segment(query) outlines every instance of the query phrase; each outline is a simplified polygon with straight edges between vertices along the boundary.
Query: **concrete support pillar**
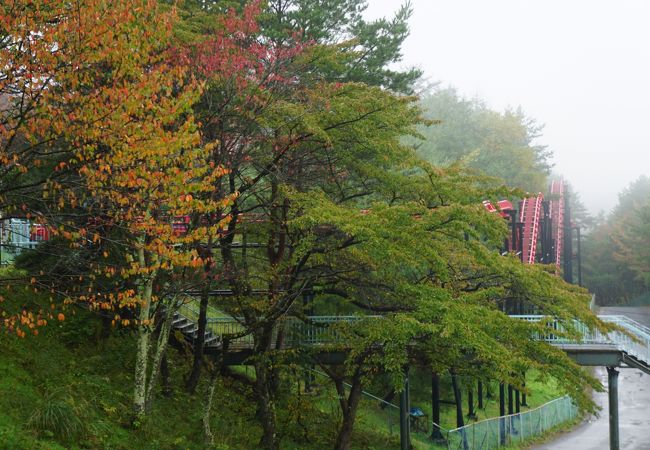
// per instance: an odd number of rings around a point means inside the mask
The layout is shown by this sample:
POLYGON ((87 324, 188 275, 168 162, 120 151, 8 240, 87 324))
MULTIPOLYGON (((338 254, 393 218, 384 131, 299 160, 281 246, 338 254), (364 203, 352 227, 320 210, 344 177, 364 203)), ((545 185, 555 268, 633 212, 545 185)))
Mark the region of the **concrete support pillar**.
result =
POLYGON ((618 371, 613 367, 607 367, 608 377, 609 422, 610 440, 610 450, 620 450, 619 435, 619 426, 618 403, 618 371))
POLYGON ((402 391, 400 394, 400 450, 410 450, 410 416, 409 393, 409 371, 407 366, 404 371, 404 386, 402 391))

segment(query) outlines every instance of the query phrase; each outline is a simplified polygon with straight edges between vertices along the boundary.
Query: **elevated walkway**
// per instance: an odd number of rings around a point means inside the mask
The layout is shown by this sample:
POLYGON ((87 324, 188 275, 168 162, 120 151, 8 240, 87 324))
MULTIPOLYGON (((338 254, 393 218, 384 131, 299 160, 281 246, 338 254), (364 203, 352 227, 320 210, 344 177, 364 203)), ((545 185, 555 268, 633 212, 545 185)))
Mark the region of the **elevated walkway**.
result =
POLYGON ((544 321, 550 332, 547 334, 538 336, 538 338, 561 348, 580 365, 591 366, 620 367, 629 367, 638 369, 650 375, 650 328, 621 315, 598 315, 603 322, 615 324, 627 332, 615 331, 605 334, 595 331, 590 331, 583 325, 579 323, 573 324, 582 335, 580 341, 572 341, 553 333, 554 330, 561 331, 565 329, 562 322, 537 315, 520 315, 512 317, 531 322, 537 322, 544 321))
MULTIPOLYGON (((636 368, 650 375, 650 328, 621 315, 603 315, 597 316, 603 321, 617 325, 627 332, 614 331, 607 334, 589 330, 582 324, 575 321, 573 325, 581 334, 580 340, 570 340, 561 335, 565 328, 563 322, 541 315, 515 315, 511 317, 530 322, 544 322, 548 332, 537 336, 538 339, 543 340, 562 349, 579 364, 587 366, 628 367, 636 368)), ((381 316, 310 316, 303 319, 288 317, 281 320, 284 335, 279 348, 316 347, 324 348, 341 343, 343 339, 341 328, 363 320, 381 320, 381 316)), ((253 338, 251 334, 247 334, 241 318, 230 317, 211 313, 208 318, 205 339, 205 353, 220 353, 225 338, 229 339, 229 353, 241 353, 241 358, 236 358, 238 363, 243 362, 243 357, 253 349, 253 338)), ((176 313, 172 325, 191 344, 196 340, 198 327, 196 323, 198 312, 194 304, 186 304, 176 313)), ((277 341, 272 344, 276 347, 277 341)))
MULTIPOLYGON (((574 320, 570 328, 578 333, 578 339, 567 339, 567 323, 546 316, 536 315, 519 315, 510 317, 529 322, 543 323, 542 329, 536 337, 563 350, 581 366, 606 366, 608 374, 609 418, 610 428, 610 450, 619 450, 618 399, 618 367, 636 368, 650 375, 650 328, 621 315, 599 315, 600 320, 615 324, 623 331, 616 330, 606 334, 590 330, 583 324, 574 320)), ((360 321, 373 320, 382 320, 382 316, 311 316, 303 318, 284 317, 275 329, 282 329, 282 340, 275 334, 272 344, 274 348, 306 348, 315 351, 312 356, 327 364, 341 364, 345 358, 345 350, 339 347, 346 342, 342 329, 360 321)), ((246 364, 253 353, 253 336, 247 331, 242 318, 209 315, 204 346, 206 353, 228 353, 223 355, 225 363, 235 365, 246 364), (229 341, 228 352, 223 351, 225 339, 229 341)), ((198 312, 193 304, 185 304, 175 315, 172 324, 176 333, 180 333, 191 346, 196 339, 198 334, 196 323, 198 312)), ((401 448, 407 449, 409 440, 408 409, 408 375, 405 374, 405 390, 400 395, 400 424, 401 448)))

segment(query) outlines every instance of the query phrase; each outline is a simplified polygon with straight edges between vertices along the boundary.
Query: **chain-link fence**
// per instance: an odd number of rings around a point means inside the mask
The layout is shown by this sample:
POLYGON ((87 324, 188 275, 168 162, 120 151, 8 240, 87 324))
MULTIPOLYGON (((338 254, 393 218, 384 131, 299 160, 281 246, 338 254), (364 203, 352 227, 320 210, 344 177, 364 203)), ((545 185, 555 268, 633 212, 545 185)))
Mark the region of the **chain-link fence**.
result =
MULTIPOLYGON (((533 409, 521 413, 488 419, 451 430, 447 430, 434 423, 418 408, 411 408, 409 418, 411 439, 416 449, 481 450, 495 449, 525 441, 538 436, 555 427, 578 417, 578 409, 568 395, 551 401, 533 409)), ((357 419, 379 432, 383 432, 392 438, 400 437, 400 419, 399 406, 362 390, 361 407, 357 419)), ((322 378, 327 375, 317 370, 307 370, 314 375, 322 378)), ((338 413, 338 405, 335 406, 333 413, 338 413)))
POLYGON ((448 449, 459 450, 484 450, 493 449, 519 442, 523 442, 531 437, 538 436, 558 425, 564 423, 577 417, 578 411, 570 397, 566 396, 547 403, 537 408, 516 414, 485 420, 452 430, 447 433, 447 443, 448 449))

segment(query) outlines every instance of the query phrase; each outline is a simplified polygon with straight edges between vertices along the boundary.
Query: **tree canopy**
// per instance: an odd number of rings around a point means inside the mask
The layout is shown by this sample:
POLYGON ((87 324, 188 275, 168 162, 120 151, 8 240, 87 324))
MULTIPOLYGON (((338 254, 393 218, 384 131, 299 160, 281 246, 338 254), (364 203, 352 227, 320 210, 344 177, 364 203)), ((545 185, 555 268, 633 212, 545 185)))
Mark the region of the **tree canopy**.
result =
POLYGON ((533 142, 540 135, 541 127, 523 113, 522 109, 508 110, 502 113, 491 110, 480 100, 462 98, 454 88, 434 88, 422 96, 421 104, 426 118, 437 121, 438 126, 419 129, 425 139, 417 144, 419 156, 432 163, 445 166, 451 164, 461 162, 468 167, 476 169, 487 175, 501 178, 509 187, 517 187, 532 193, 543 191, 546 187, 551 165, 549 160, 551 153, 543 146, 533 142))
POLYGON ((650 203, 650 179, 642 175, 619 194, 618 204, 609 215, 601 220, 588 235, 584 246, 585 276, 586 284, 596 295, 599 302, 603 304, 625 304, 646 293, 649 287, 650 261, 647 245, 650 229, 650 218, 648 214, 650 203))
MULTIPOLYGON (((0 66, 14 69, 0 77, 0 91, 8 99, 1 112, 0 153, 7 177, 0 182, 3 211, 34 218, 53 231, 54 239, 19 260, 27 285, 50 295, 55 309, 82 305, 103 315, 109 327, 135 328, 133 425, 137 427, 152 408, 159 376, 163 373, 175 314, 186 304, 197 305, 192 367, 185 388, 194 393, 202 372, 212 372, 205 398, 205 431, 209 438, 210 411, 220 370, 207 363, 203 353, 209 310, 237 320, 236 330, 219 334, 222 358, 232 341, 248 335, 252 341, 253 382, 263 449, 280 447, 278 412, 288 406, 290 387, 296 381, 290 367, 314 365, 310 348, 285 349, 287 317, 309 323, 311 314, 345 313, 361 318, 339 330, 346 338, 333 344, 347 359, 341 367, 324 367, 341 396, 344 419, 335 444, 348 449, 361 387, 379 372, 401 390, 404 366, 421 360, 436 370, 448 369, 480 378, 481 374, 524 388, 523 372, 533 368, 556 378, 584 409, 593 406, 581 385, 599 386, 561 351, 535 339, 542 326, 512 319, 505 314, 505 302, 525 302, 541 313, 605 329, 589 311, 586 292, 560 281, 548 267, 526 266, 500 251, 507 229, 502 219, 485 211, 481 201, 513 194, 493 177, 502 177, 509 186, 538 191, 548 169, 546 150, 531 143, 539 129, 518 110, 501 114, 462 99, 450 90, 433 93, 421 102, 412 93, 418 70, 395 71, 411 10, 407 2, 392 19, 363 20, 364 0, 237 2, 186 2, 180 9, 151 0, 83 0, 78 12, 67 1, 29 2, 17 0, 3 7, 0 66), (352 382, 349 397, 342 390, 344 379, 352 382), (18 184, 22 197, 8 194, 18 184)), ((37 304, 35 314, 12 304, 5 312, 5 328, 19 335, 53 315, 37 304)), ((569 326, 567 336, 578 336, 569 326)))

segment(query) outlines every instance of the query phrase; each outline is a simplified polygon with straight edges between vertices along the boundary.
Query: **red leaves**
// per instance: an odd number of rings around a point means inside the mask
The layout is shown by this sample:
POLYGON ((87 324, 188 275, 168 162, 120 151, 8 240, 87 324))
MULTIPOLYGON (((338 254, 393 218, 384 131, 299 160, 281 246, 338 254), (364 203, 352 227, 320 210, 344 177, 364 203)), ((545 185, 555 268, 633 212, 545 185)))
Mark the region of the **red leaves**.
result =
POLYGON ((284 73, 283 69, 286 63, 302 53, 308 45, 298 33, 294 33, 286 43, 277 44, 267 39, 258 38, 259 29, 257 19, 261 11, 260 1, 253 1, 245 6, 240 16, 233 8, 221 19, 219 30, 212 36, 187 48, 176 50, 172 61, 193 67, 197 75, 203 78, 227 81, 238 91, 245 91, 251 87, 266 88, 277 85, 288 85, 294 83, 296 79, 294 73, 284 73))

